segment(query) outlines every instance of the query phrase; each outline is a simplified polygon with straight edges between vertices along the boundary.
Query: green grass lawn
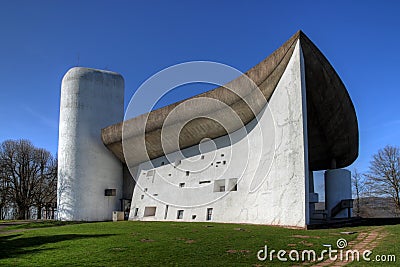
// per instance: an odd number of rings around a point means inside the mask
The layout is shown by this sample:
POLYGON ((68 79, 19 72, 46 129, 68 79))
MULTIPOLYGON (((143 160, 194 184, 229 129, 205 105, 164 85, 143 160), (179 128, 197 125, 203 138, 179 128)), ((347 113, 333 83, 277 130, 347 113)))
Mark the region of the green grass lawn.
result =
MULTIPOLYGON (((203 223, 145 222, 125 222, 80 223, 42 222, 10 226, 0 229, 0 266, 79 266, 83 265, 98 266, 249 266, 294 265, 293 261, 284 263, 275 258, 272 262, 268 260, 263 262, 257 260, 257 252, 268 244, 268 249, 283 250, 289 251, 294 249, 300 251, 307 249, 312 249, 319 253, 324 249, 323 244, 330 244, 335 245, 338 238, 343 237, 349 242, 357 237, 357 233, 374 229, 370 227, 359 227, 342 229, 314 230, 301 230, 255 225, 203 223), (344 231, 357 231, 353 235, 340 234, 344 231)), ((400 226, 386 226, 384 230, 389 233, 373 252, 398 254, 400 235, 400 226)), ((393 263, 381 266, 397 266, 393 263)))

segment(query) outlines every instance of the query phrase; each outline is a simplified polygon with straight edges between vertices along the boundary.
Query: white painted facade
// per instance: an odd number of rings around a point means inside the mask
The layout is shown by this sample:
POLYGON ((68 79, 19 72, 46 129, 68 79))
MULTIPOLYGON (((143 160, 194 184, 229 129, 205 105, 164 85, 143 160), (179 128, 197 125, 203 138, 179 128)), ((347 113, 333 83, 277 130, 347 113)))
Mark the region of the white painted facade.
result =
POLYGON ((113 210, 119 210, 122 191, 122 164, 103 144, 101 138, 101 129, 111 124, 122 121, 124 112, 124 81, 121 75, 111 72, 77 67, 69 70, 65 75, 62 81, 60 109, 58 164, 58 220, 73 220, 98 221, 111 220, 113 210), (116 189, 116 196, 105 196, 105 189, 116 189))
POLYGON ((268 106, 263 109, 252 122, 229 135, 201 143, 200 148, 196 146, 185 149, 180 152, 171 153, 157 159, 140 164, 133 175, 137 181, 133 194, 130 215, 131 220, 205 221, 222 222, 250 223, 304 227, 309 223, 308 186, 309 172, 308 168, 305 82, 303 57, 299 40, 290 61, 269 102, 268 106))

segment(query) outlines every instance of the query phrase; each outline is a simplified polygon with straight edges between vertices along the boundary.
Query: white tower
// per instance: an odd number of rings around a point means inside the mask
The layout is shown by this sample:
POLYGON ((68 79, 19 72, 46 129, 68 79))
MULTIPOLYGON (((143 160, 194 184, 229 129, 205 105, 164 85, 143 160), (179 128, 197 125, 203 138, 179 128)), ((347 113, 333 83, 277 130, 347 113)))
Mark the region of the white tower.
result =
POLYGON ((122 195, 122 164, 103 144, 101 138, 101 129, 123 120, 124 108, 124 81, 121 75, 112 72, 76 67, 69 70, 62 80, 61 92, 58 159, 58 220, 67 220, 103 221, 112 219, 112 211, 120 209, 120 199, 122 195))

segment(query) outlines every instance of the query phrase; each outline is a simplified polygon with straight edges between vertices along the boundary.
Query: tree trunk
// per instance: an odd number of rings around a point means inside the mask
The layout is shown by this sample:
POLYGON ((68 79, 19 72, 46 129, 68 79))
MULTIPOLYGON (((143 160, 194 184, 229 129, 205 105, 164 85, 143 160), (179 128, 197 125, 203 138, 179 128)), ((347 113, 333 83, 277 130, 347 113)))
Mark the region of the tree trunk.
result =
POLYGON ((38 221, 40 219, 42 219, 42 207, 43 206, 39 205, 37 207, 37 217, 38 221))
POLYGON ((27 209, 25 207, 21 206, 19 206, 18 209, 17 219, 20 220, 25 220, 27 215, 27 209))

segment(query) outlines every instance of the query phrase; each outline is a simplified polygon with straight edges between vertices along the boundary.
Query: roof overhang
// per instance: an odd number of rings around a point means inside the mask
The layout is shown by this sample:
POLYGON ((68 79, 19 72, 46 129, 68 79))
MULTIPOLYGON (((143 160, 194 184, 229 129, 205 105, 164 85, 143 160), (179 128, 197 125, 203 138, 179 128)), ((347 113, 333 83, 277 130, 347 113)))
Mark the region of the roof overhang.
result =
POLYGON ((268 57, 245 73, 261 91, 264 97, 259 98, 259 90, 247 85, 244 78, 239 77, 226 85, 150 112, 117 124, 108 127, 102 130, 102 141, 121 161, 125 162, 122 140, 124 134, 124 140, 130 139, 130 144, 138 143, 138 148, 144 142, 144 149, 132 152, 124 151, 129 154, 129 164, 138 164, 147 160, 157 158, 173 151, 163 151, 161 139, 161 129, 166 126, 173 127, 183 121, 188 121, 179 133, 179 148, 183 149, 197 144, 205 138, 216 138, 232 132, 249 123, 257 114, 271 97, 291 57, 298 39, 303 52, 305 68, 307 108, 309 170, 321 170, 331 168, 332 160, 336 161, 336 168, 346 167, 355 161, 358 155, 358 126, 355 110, 346 88, 340 78, 326 58, 304 33, 299 31, 268 57), (201 97, 219 100, 229 108, 213 107, 207 105, 191 107, 190 100, 201 97), (187 112, 182 113, 168 125, 163 124, 167 117, 176 107, 183 103, 187 104, 187 112), (232 110, 240 117, 240 121, 228 123, 228 128, 224 128, 220 123, 206 117, 216 117, 230 119, 228 115, 232 110), (248 102, 255 103, 252 109, 248 107, 248 102), (226 88, 234 88, 239 91, 232 91, 226 88))

